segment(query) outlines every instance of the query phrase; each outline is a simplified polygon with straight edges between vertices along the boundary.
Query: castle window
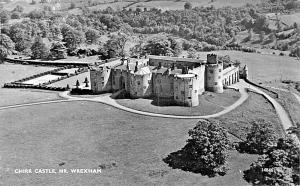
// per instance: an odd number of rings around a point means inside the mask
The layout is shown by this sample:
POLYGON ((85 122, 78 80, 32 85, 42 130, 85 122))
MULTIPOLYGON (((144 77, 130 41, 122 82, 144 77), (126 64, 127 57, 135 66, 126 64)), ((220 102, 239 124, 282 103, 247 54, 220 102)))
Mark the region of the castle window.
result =
POLYGON ((148 80, 149 85, 151 82, 151 80, 148 80))
POLYGON ((178 99, 178 97, 177 95, 175 99, 178 99))
POLYGON ((215 85, 218 85, 218 82, 215 82, 215 85))
POLYGON ((197 93, 197 90, 195 90, 195 93, 197 93))
POLYGON ((193 88, 193 85, 189 85, 189 88, 193 88))
POLYGON ((140 81, 137 81, 137 84, 140 85, 140 81))
POLYGON ((188 99, 191 99, 191 97, 188 97, 188 99))
POLYGON ((223 70, 219 69, 219 73, 220 72, 223 70))
POLYGON ((137 92, 135 92, 135 95, 137 95, 137 92))
POLYGON ((101 80, 104 81, 104 77, 101 77, 101 80))
POLYGON ((102 82, 102 85, 104 85, 104 82, 102 82))

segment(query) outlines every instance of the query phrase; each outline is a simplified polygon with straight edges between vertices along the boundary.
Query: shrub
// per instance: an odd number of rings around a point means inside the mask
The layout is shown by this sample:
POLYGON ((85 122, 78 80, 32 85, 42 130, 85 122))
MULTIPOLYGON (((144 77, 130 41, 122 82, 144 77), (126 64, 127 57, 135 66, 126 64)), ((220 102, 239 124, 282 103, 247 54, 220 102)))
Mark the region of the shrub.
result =
POLYGON ((171 154, 163 160, 174 168, 179 168, 197 173, 201 173, 205 175, 214 176, 215 174, 224 175, 228 169, 226 165, 227 163, 228 151, 230 148, 230 143, 227 135, 227 131, 221 127, 217 121, 208 120, 204 120, 198 122, 196 126, 188 132, 190 139, 188 139, 187 144, 179 151, 171 154))
POLYGON ((276 146, 270 149, 263 155, 259 157, 258 161, 252 163, 249 170, 244 171, 244 177, 247 181, 252 183, 256 185, 288 185, 299 184, 299 161, 300 149, 291 137, 283 139, 279 139, 276 146))
POLYGON ((252 122, 252 126, 251 131, 247 134, 246 141, 240 143, 238 149, 240 152, 244 152, 254 154, 262 154, 268 150, 272 147, 273 147, 276 140, 276 136, 274 131, 273 131, 270 123, 263 120, 257 120, 259 121, 252 122))

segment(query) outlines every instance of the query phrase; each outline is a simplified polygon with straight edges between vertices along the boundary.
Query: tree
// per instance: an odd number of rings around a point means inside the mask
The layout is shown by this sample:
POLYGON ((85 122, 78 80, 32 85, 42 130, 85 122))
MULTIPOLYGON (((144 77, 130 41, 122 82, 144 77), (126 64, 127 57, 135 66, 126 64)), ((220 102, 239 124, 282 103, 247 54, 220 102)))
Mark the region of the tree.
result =
POLYGON ((244 177, 247 181, 252 183, 256 185, 291 185, 299 183, 299 166, 300 150, 296 143, 290 136, 286 138, 282 138, 277 141, 277 145, 266 152, 266 154, 260 156, 257 162, 252 163, 249 170, 244 171, 244 177))
POLYGON ((89 81, 87 77, 86 77, 83 83, 85 83, 85 87, 89 87, 89 81))
POLYGON ((76 89, 78 89, 80 85, 79 80, 77 80, 76 83, 75 87, 76 85, 76 89))
MULTIPOLYGON (((28 32, 29 30, 30 29, 26 29, 26 25, 24 24, 15 24, 10 27, 9 35, 12 40, 15 44, 15 50, 23 53, 27 55, 28 54, 30 54, 30 48, 32 44, 32 40, 31 35, 30 36, 28 32)), ((34 31, 33 29, 31 33, 34 31)), ((29 26, 28 24, 27 26, 29 26)))
POLYGON ((170 37, 160 36, 156 37, 155 37, 149 40, 148 40, 143 49, 144 53, 147 53, 153 55, 162 55, 166 56, 169 55, 173 56, 177 56, 181 53, 182 49, 182 45, 174 39, 170 37))
POLYGON ((75 50, 80 44, 84 42, 85 39, 84 34, 83 32, 77 30, 71 29, 67 31, 64 36, 63 41, 66 42, 66 46, 71 50, 75 50))
POLYGON ((18 5, 13 9, 13 12, 17 12, 21 13, 25 10, 24 9, 22 6, 18 5))
POLYGON ((192 47, 188 49, 188 56, 186 57, 191 58, 196 58, 197 57, 196 53, 197 51, 192 47))
POLYGON ((6 35, 4 34, 0 34, 0 63, 2 63, 7 56, 11 54, 14 49, 15 45, 13 41, 6 35))
POLYGON ((21 15, 19 12, 15 11, 13 13, 12 11, 11 18, 12 19, 20 19, 21 15))
POLYGON ((270 33, 270 36, 269 34, 268 38, 270 41, 275 41, 276 40, 276 36, 275 33, 270 33))
POLYGON ((187 155, 188 158, 194 162, 192 165, 194 170, 200 170, 213 175, 216 173, 225 174, 227 170, 226 166, 228 154, 228 151, 230 146, 230 142, 228 138, 226 130, 220 126, 220 124, 216 121, 205 120, 203 121, 199 121, 195 127, 191 130, 188 133, 190 137, 187 141, 187 143, 183 150, 187 155))
POLYGON ((2 10, 0 13, 0 22, 3 24, 8 23, 9 19, 10 19, 10 15, 8 11, 2 10))
POLYGON ((251 41, 253 38, 253 32, 252 28, 248 30, 248 34, 247 41, 251 41))
POLYGON ((265 37, 265 32, 263 31, 261 31, 259 37, 260 37, 260 41, 263 42, 265 37))
POLYGON ((239 151, 244 152, 258 154, 262 154, 269 150, 269 149, 275 145, 275 143, 277 136, 276 136, 271 124, 270 123, 263 120, 260 120, 252 122, 252 127, 250 131, 247 135, 246 137, 246 141, 240 143, 239 146, 239 151))
POLYGON ((106 53, 107 53, 109 58, 111 58, 119 56, 124 56, 125 54, 125 46, 129 38, 126 34, 119 32, 120 33, 111 35, 111 37, 104 45, 104 49, 106 53))
POLYGON ((89 28, 85 33, 86 42, 87 41, 90 43, 96 43, 98 40, 100 36, 100 33, 96 30, 92 28, 89 28))
POLYGON ((41 37, 37 37, 31 48, 32 54, 32 58, 35 59, 47 59, 49 55, 50 52, 49 49, 43 41, 41 37))
POLYGON ((184 10, 185 9, 187 10, 192 9, 192 4, 190 2, 186 2, 184 6, 184 10))
POLYGON ((76 4, 73 2, 71 2, 69 9, 72 9, 76 8, 76 4))

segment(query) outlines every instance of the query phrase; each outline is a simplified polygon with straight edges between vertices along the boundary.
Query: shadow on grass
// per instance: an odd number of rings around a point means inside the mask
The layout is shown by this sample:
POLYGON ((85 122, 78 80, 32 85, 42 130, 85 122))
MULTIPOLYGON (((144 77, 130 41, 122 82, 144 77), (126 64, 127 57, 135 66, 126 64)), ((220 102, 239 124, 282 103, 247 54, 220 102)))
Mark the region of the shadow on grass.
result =
MULTIPOLYGON (((184 149, 182 149, 176 152, 174 152, 170 154, 165 158, 163 160, 164 162, 174 169, 181 169, 181 170, 190 172, 203 175, 203 176, 207 176, 211 178, 211 177, 215 177, 217 173, 211 170, 204 168, 203 164, 200 163, 192 158, 184 149)), ((219 175, 223 176, 226 174, 219 173, 219 175)))

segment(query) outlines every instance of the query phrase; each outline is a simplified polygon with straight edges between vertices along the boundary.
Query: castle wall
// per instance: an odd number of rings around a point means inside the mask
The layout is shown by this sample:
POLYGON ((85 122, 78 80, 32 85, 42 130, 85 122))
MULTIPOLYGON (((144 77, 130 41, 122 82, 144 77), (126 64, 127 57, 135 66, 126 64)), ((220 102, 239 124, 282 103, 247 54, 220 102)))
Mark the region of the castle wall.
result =
POLYGON ((185 79, 179 78, 175 78, 174 81, 174 98, 175 102, 179 105, 188 106, 197 106, 199 105, 198 92, 197 93, 198 87, 194 76, 194 78, 183 78, 185 79))
POLYGON ((135 98, 143 98, 152 96, 152 74, 148 74, 140 75, 130 74, 130 89, 128 90, 130 94, 130 97, 135 98))
POLYGON ((191 69, 187 72, 192 73, 197 75, 194 80, 195 86, 195 87, 199 88, 197 89, 197 93, 200 95, 204 93, 203 92, 205 91, 205 65, 200 65, 202 66, 195 68, 191 69))
POLYGON ((149 65, 152 66, 158 66, 160 65, 164 67, 172 67, 173 65, 173 64, 178 68, 183 68, 185 66, 190 67, 188 68, 200 66, 200 62, 201 62, 200 60, 196 62, 197 61, 193 62, 188 62, 183 60, 181 61, 177 59, 178 60, 172 60, 172 58, 168 59, 170 58, 161 59, 151 58, 149 60, 149 65))
POLYGON ((166 75, 158 74, 154 74, 153 79, 153 95, 157 97, 168 98, 173 97, 174 95, 173 82, 174 84, 174 76, 172 75, 166 75))
POLYGON ((205 76, 205 89, 208 91, 219 93, 223 93, 223 63, 218 63, 216 64, 208 64, 206 65, 205 76))
POLYGON ((112 90, 111 77, 112 79, 111 73, 111 69, 105 68, 98 70, 92 70, 90 71, 91 85, 91 90, 95 93, 108 92, 112 90))
POLYGON ((117 91, 122 89, 126 89, 127 85, 128 72, 124 70, 117 69, 113 69, 112 72, 112 89, 113 91, 117 91))
POLYGON ((222 83, 223 81, 223 85, 229 86, 230 85, 238 82, 239 80, 239 68, 237 67, 228 67, 232 69, 227 69, 229 70, 225 69, 224 71, 223 78, 222 83))

